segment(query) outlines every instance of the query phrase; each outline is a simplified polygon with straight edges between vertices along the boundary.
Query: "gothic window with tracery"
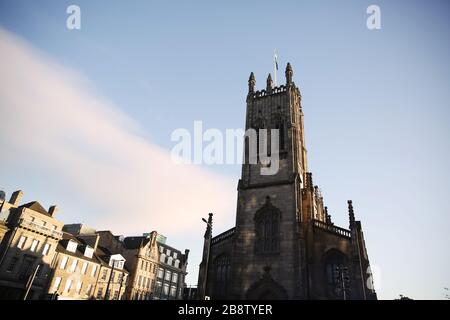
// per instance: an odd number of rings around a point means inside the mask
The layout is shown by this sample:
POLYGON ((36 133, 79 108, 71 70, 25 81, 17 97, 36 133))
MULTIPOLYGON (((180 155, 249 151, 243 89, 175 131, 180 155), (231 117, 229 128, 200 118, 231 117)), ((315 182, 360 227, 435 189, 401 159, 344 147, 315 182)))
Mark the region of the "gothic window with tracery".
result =
POLYGON ((214 273, 215 277, 214 286, 214 298, 217 299, 224 298, 227 296, 228 284, 230 277, 230 259, 228 255, 222 254, 214 260, 214 273))
POLYGON ((255 215, 255 227, 256 239, 255 237, 256 253, 264 254, 279 253, 280 227, 281 213, 279 209, 274 206, 270 203, 270 199, 268 196, 266 199, 266 203, 255 215))
POLYGON ((266 129, 266 125, 265 120, 262 114, 261 110, 259 110, 253 126, 256 131, 256 140, 257 158, 259 162, 260 150, 260 143, 268 143, 266 142, 268 141, 263 141, 261 142, 261 132, 260 130, 266 129))
POLYGON ((285 125, 283 119, 283 117, 280 106, 279 108, 278 106, 277 116, 276 114, 275 121, 275 128, 279 130, 279 150, 280 152, 285 150, 285 125))
POLYGON ((343 290, 348 291, 347 285, 348 286, 347 280, 348 274, 348 270, 346 258, 344 254, 339 251, 335 250, 331 250, 326 254, 325 261, 325 271, 328 290, 329 295, 333 297, 339 297, 343 295, 343 290))

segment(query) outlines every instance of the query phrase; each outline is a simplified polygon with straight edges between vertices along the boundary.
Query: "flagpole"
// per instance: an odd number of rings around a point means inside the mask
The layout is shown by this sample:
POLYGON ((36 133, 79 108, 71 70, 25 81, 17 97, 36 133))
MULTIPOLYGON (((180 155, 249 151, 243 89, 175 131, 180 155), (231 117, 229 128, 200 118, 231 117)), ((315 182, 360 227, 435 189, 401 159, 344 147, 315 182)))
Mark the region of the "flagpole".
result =
POLYGON ((276 88, 277 85, 277 77, 276 62, 276 50, 274 50, 274 62, 273 60, 274 64, 274 82, 276 88))
POLYGON ((277 85, 277 68, 278 70, 277 65, 277 54, 275 49, 274 51, 274 62, 273 60, 274 64, 274 82, 276 88, 277 85))

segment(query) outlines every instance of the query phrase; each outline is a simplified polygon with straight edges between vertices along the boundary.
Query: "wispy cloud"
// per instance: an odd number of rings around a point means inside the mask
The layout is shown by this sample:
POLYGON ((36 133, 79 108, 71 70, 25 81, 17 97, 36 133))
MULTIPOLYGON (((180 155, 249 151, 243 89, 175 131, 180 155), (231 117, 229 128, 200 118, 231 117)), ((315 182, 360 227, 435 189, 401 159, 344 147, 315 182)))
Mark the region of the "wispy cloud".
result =
MULTIPOLYGON (((134 233, 156 229, 167 234, 193 231, 202 227, 199 218, 212 210, 231 214, 235 209, 235 181, 198 167, 172 164, 169 152, 146 140, 141 133, 140 125, 107 99, 92 92, 87 81, 80 75, 57 64, 36 49, 7 31, 0 29, 0 148, 2 155, 0 159, 0 178, 4 172, 24 172, 37 170, 59 187, 76 191, 61 206, 61 213, 74 207, 83 209, 79 219, 98 228, 110 229, 121 234, 134 233)), ((45 189, 47 181, 37 181, 37 185, 45 189)), ((223 221, 225 215, 217 215, 218 222, 223 221)))

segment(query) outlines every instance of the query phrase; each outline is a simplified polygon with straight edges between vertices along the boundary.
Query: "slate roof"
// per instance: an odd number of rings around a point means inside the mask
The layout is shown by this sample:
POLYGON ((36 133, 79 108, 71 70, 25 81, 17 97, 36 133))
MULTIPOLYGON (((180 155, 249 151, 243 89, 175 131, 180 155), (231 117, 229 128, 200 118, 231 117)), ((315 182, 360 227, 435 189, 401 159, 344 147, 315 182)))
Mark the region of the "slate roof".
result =
POLYGON ((93 258, 89 258, 84 255, 84 248, 86 247, 86 243, 83 240, 79 239, 68 233, 64 232, 63 235, 63 239, 58 242, 57 248, 56 250, 65 254, 94 262, 99 262, 98 256, 97 258, 94 252, 93 258), (77 248, 75 252, 71 252, 66 250, 67 244, 69 241, 73 241, 77 243, 77 248))
POLYGON ((150 240, 150 238, 142 236, 137 236, 135 237, 128 237, 124 238, 124 244, 127 249, 136 249, 142 246, 145 246, 150 240))
POLYGON ((51 216, 48 212, 39 202, 35 201, 20 205, 19 208, 27 208, 45 215, 50 216, 51 216))

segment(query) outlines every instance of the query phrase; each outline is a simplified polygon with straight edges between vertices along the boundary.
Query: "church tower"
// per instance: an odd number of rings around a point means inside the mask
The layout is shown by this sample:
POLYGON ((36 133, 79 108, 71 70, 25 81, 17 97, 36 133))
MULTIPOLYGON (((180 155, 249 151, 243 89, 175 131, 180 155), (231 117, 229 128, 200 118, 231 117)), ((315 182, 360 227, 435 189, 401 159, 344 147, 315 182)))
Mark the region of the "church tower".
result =
MULTIPOLYGON (((237 298, 257 298, 251 290, 248 297, 244 296, 239 286, 249 287, 263 276, 270 277, 280 285, 280 290, 286 297, 301 297, 302 269, 300 264, 302 249, 299 240, 301 232, 300 228, 302 195, 301 190, 307 175, 307 164, 300 91, 293 81, 293 70, 288 62, 285 72, 287 83, 278 87, 273 87, 271 75, 268 76, 265 90, 255 91, 255 76, 251 74, 249 80, 249 91, 247 96, 246 129, 255 129, 259 135, 262 129, 268 129, 268 137, 271 129, 279 129, 279 157, 278 173, 271 175, 262 175, 261 170, 264 165, 259 161, 255 165, 246 160, 242 167, 242 175, 238 185, 238 198, 235 237, 232 260, 232 272, 233 286, 237 290, 232 294, 237 298)), ((249 159, 249 139, 245 144, 246 159, 249 159)), ((272 139, 266 138, 269 144, 272 139)))
POLYGON ((350 229, 341 228, 334 225, 326 208, 319 188, 313 184, 312 174, 308 172, 307 151, 305 143, 304 124, 300 90, 293 81, 294 71, 288 62, 285 72, 286 84, 274 87, 271 75, 267 77, 265 90, 255 91, 256 79, 254 73, 249 74, 246 113, 245 160, 242 166, 242 174, 238 184, 238 196, 236 216, 236 227, 212 238, 212 217, 205 236, 204 255, 199 272, 199 299, 208 296, 217 299, 336 299, 346 298, 359 299, 376 298, 375 292, 365 284, 370 283, 369 264, 360 221, 355 221, 353 206, 349 207, 350 229), (264 171, 272 167, 277 170, 264 171))

